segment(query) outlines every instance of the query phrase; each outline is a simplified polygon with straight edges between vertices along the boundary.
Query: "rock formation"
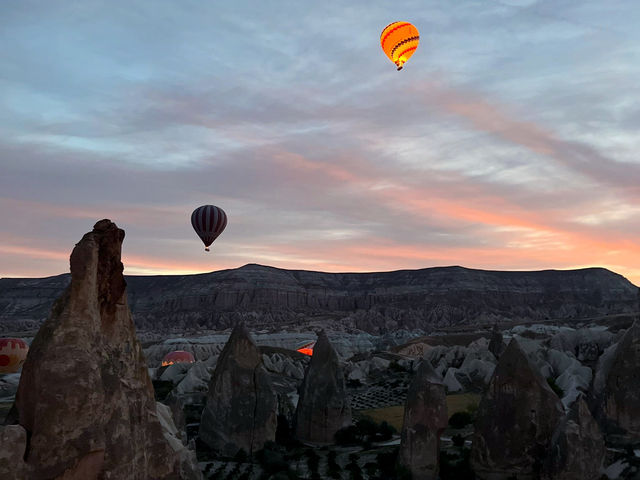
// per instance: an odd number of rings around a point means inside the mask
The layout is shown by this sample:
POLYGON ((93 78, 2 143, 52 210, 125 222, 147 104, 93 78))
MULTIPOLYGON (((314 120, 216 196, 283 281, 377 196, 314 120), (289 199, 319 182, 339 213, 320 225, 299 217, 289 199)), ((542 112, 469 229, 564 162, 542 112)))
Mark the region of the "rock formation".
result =
MULTIPOLYGON (((581 317, 637 311, 637 288, 621 276, 605 269, 595 268, 567 271, 509 272, 475 270, 458 267, 446 267, 373 273, 329 273, 287 270, 252 264, 237 268, 199 275, 171 276, 127 276, 129 301, 138 328, 144 330, 167 331, 178 326, 189 328, 226 329, 243 320, 249 325, 266 324, 270 326, 305 322, 311 313, 375 333, 403 328, 412 330, 460 324, 485 324, 489 322, 581 317)), ((55 299, 68 283, 67 275, 42 279, 0 279, 0 331, 14 331, 42 322, 55 299)))
POLYGON ((27 472, 24 460, 24 456, 27 444, 27 435, 25 430, 19 425, 10 425, 6 426, 0 426, 0 478, 11 480, 21 480, 27 477, 27 472))
POLYGON ((421 364, 410 386, 405 407, 398 462, 410 470, 413 480, 434 480, 438 479, 439 459, 439 445, 441 432, 446 428, 448 421, 445 387, 429 362, 425 360, 421 364))
POLYGON ((626 437, 630 440, 640 440, 640 378, 637 373, 640 363, 640 322, 636 321, 626 332, 616 347, 612 357, 606 367, 606 371, 598 372, 595 388, 604 379, 604 383, 597 400, 597 410, 601 421, 607 433, 619 434, 626 437))
POLYGON ((502 334, 496 325, 494 325, 489 343, 488 350, 494 355, 496 359, 500 359, 499 358, 506 347, 504 342, 502 334))
POLYGON ((479 479, 496 480, 507 479, 515 475, 520 480, 526 480, 538 478, 546 452, 557 425, 564 415, 562 403, 514 339, 503 353, 495 370, 488 389, 481 401, 475 426, 471 456, 471 463, 479 479))
POLYGON ((349 400, 347 396, 344 377, 337 355, 327 337, 325 331, 320 331, 313 351, 313 355, 300 389, 295 419, 295 435, 300 441, 318 444, 330 444, 334 442, 334 435, 338 430, 351 424, 351 412, 349 400))
POLYGON ((569 353, 575 357, 578 361, 591 367, 595 367, 598 360, 606 348, 610 346, 614 340, 614 334, 603 328, 583 328, 578 330, 568 329, 563 329, 551 338, 549 344, 550 348, 569 353))
POLYGON ((274 441, 277 423, 277 397, 267 373, 263 365, 261 353, 244 325, 239 323, 234 329, 219 358, 209 384, 205 408, 202 415, 199 433, 200 439, 219 454, 232 457, 242 449, 248 454, 252 454, 263 448, 265 442, 274 441))
POLYGON ((560 422, 553 436, 550 448, 547 453, 542 478, 546 480, 597 480, 601 478, 601 470, 605 454, 605 443, 599 427, 584 400, 581 396, 573 405, 566 417, 560 422))
POLYGON ((25 456, 28 474, 25 478, 43 479, 88 480, 99 478, 158 479, 180 479, 180 458, 165 438, 157 414, 152 385, 127 303, 126 288, 120 256, 124 232, 109 220, 101 220, 75 247, 71 255, 71 283, 54 305, 49 317, 37 333, 22 372, 14 407, 13 418, 26 430, 29 440, 25 456))

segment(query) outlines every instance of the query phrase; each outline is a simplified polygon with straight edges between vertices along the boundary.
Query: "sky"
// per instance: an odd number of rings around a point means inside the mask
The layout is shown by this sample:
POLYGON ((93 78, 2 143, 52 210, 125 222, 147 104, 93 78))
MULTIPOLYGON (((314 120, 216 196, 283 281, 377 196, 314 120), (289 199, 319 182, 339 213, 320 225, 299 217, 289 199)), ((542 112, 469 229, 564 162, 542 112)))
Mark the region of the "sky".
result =
POLYGON ((206 272, 256 263, 283 268, 344 272, 383 271, 453 265, 496 270, 568 269, 602 265, 640 284, 640 4, 635 0, 550 0, 288 1, 114 0, 52 1, 8 0, 0 7, 0 277, 41 277, 68 272, 70 250, 98 219, 109 218, 127 232, 122 251, 126 274, 180 274, 206 272), (420 30, 420 46, 400 73, 379 48, 380 30, 393 21, 409 21, 420 30), (204 203, 218 205, 228 214, 228 226, 207 254, 190 224, 191 211, 204 203))

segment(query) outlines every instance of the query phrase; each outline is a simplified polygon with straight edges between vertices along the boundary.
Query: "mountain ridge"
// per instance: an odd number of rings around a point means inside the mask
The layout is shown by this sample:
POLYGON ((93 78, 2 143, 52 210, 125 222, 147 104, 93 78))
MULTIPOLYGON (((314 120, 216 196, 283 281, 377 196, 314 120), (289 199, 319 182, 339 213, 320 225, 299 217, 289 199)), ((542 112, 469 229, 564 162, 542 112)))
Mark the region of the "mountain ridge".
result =
MULTIPOLYGON (((240 319, 251 325, 278 325, 302 323, 316 316, 338 321, 345 325, 374 333, 401 328, 428 329, 503 320, 539 320, 625 313, 638 310, 638 288, 621 275, 599 266, 572 270, 507 271, 471 269, 460 266, 435 267, 377 272, 350 272, 340 273, 285 269, 250 263, 237 268, 190 275, 125 275, 130 305, 138 328, 154 331, 172 328, 226 329, 240 319)), ((69 273, 43 278, 0 278, 0 332, 27 327, 36 328, 47 316, 52 303, 68 284, 69 273)))

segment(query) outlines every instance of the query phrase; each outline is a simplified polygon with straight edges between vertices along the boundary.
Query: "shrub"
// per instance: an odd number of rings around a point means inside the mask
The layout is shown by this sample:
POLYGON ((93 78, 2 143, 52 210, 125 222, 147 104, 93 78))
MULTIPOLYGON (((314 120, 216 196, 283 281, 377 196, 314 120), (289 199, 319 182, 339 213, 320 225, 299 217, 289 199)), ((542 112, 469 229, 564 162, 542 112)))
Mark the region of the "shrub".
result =
POLYGON ((328 453, 327 460, 327 474, 330 478, 337 479, 341 478, 340 472, 341 470, 340 466, 337 462, 337 453, 333 450, 328 453))
POLYGON ((476 478, 471 468, 469 459, 471 450, 463 448, 460 456, 442 451, 440 454, 440 478, 443 480, 473 480, 476 478))
POLYGON ((164 401, 172 390, 174 386, 173 382, 169 381, 159 380, 153 380, 152 383, 154 390, 155 400, 160 402, 164 401))
POLYGON ((390 440, 392 438, 393 434, 397 433, 396 428, 389 424, 384 420, 380 425, 378 429, 379 440, 382 441, 390 440))
POLYGON ((283 454, 266 445, 261 451, 257 452, 256 457, 263 469, 265 474, 272 474, 283 471, 287 472, 289 467, 285 459, 283 454))
POLYGON ((556 383, 554 378, 552 377, 547 377, 547 383, 560 399, 564 396, 564 392, 556 383))
POLYGON ((461 412, 457 412, 452 415, 449 420, 449 424, 452 428, 456 429, 460 429, 473 422, 473 418, 471 414, 465 410, 461 412))
POLYGON ((310 471, 313 473, 317 474, 318 472, 319 465, 320 459, 319 455, 312 449, 307 449, 306 451, 307 459, 307 463, 310 471))
POLYGON ((345 468, 350 472, 350 478, 353 480, 363 480, 363 477, 361 469, 357 462, 358 456, 353 453, 349 455, 349 462, 345 468))
POLYGON ((396 469, 395 467, 398 455, 398 447, 396 447, 389 451, 379 453, 376 458, 376 462, 381 475, 381 478, 386 479, 396 479, 396 469))
POLYGON ((373 462, 369 462, 364 465, 364 469, 368 476, 370 478, 374 477, 376 472, 378 469, 377 464, 373 462))
POLYGON ((246 462, 248 458, 248 454, 245 450, 241 448, 235 455, 233 458, 236 462, 242 463, 246 462))
POLYGON ((281 414, 277 416, 277 423, 275 437, 275 442, 282 445, 290 447, 295 445, 296 441, 293 435, 293 430, 286 416, 281 414))
POLYGON ((464 446, 465 439, 461 435, 457 434, 452 437, 452 441, 453 445, 457 447, 461 447, 464 446))
POLYGON ((390 363, 388 368, 393 371, 396 372, 406 372, 406 368, 400 365, 397 360, 392 360, 390 363))
POLYGON ((359 430, 355 425, 350 425, 339 430, 335 433, 334 437, 336 444, 341 445, 352 445, 356 444, 360 441, 359 430))

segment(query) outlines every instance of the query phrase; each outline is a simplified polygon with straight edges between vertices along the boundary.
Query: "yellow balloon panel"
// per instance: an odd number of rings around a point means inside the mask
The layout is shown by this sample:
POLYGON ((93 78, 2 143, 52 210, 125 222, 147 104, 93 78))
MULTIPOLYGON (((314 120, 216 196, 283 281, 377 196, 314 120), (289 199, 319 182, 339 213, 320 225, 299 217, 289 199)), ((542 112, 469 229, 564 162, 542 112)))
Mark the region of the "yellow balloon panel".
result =
POLYGON ((419 33, 416 27, 410 23, 406 22, 394 22, 383 29, 380 40, 382 49, 387 56, 398 68, 398 70, 402 69, 404 64, 413 54, 417 48, 419 43, 419 33))
POLYGON ((15 373, 21 368, 27 356, 28 351, 28 347, 27 343, 20 339, 12 338, 0 338, 0 373, 15 373))

